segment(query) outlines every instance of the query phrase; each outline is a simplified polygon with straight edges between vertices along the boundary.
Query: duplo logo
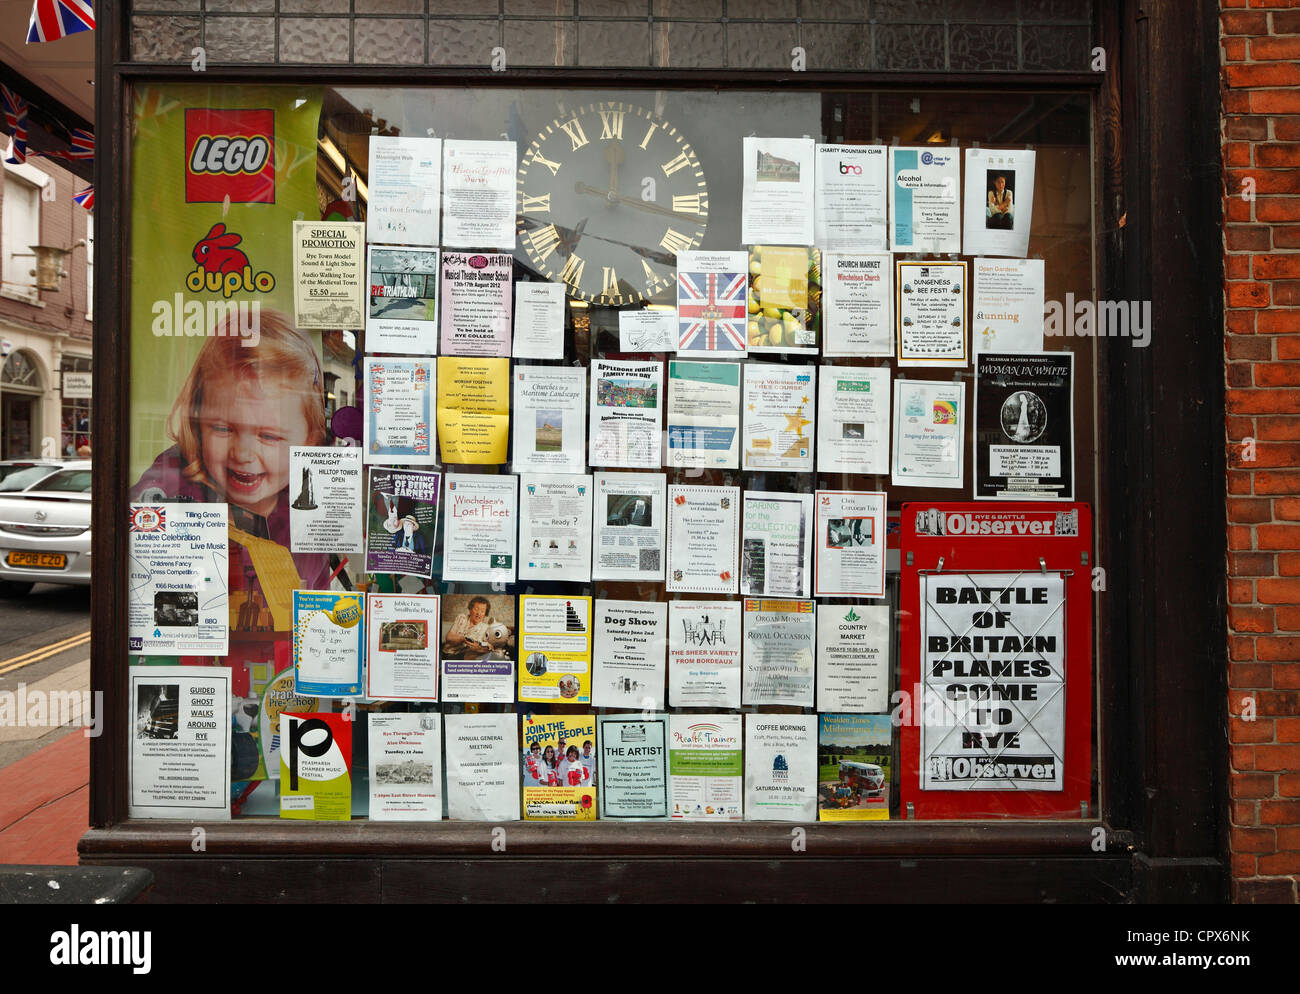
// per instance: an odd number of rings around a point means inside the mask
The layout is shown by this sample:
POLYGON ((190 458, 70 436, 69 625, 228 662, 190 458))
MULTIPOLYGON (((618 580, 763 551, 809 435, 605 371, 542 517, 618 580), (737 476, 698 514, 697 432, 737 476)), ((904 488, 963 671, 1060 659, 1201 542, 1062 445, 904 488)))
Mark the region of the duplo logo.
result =
POLYGON ((135 975, 149 974, 151 968, 151 931, 104 931, 88 930, 83 932, 78 925, 72 924, 67 931, 56 931, 51 934, 50 962, 54 965, 83 966, 130 966, 135 975))
POLYGON ((186 300, 183 293, 177 292, 169 299, 158 299, 152 305, 152 333, 158 337, 240 336, 244 347, 255 347, 260 340, 260 300, 231 299, 236 293, 270 293, 277 285, 272 273, 264 271, 256 272, 246 253, 237 247, 242 241, 242 235, 227 231, 224 224, 216 222, 191 250, 196 267, 186 275, 185 286, 192 293, 220 293, 224 300, 186 300))

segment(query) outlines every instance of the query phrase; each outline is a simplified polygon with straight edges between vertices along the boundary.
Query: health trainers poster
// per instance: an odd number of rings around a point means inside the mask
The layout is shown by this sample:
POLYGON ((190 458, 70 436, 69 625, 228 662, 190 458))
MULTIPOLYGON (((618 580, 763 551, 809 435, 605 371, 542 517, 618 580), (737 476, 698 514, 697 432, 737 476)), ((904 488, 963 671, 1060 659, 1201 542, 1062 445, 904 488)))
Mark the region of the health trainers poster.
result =
POLYGON ((596 795, 597 790, 596 719, 594 715, 525 715, 521 721, 522 754, 523 811, 525 820, 593 820, 597 818, 596 795))

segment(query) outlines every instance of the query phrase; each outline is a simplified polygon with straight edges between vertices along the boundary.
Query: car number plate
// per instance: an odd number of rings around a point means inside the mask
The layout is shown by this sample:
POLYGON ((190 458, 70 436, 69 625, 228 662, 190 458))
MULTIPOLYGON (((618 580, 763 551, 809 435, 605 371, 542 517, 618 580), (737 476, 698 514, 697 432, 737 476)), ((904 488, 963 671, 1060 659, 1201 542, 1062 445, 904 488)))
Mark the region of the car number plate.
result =
POLYGON ((65 567, 67 562, 65 554, 11 551, 6 558, 7 565, 14 567, 31 567, 56 569, 65 567))

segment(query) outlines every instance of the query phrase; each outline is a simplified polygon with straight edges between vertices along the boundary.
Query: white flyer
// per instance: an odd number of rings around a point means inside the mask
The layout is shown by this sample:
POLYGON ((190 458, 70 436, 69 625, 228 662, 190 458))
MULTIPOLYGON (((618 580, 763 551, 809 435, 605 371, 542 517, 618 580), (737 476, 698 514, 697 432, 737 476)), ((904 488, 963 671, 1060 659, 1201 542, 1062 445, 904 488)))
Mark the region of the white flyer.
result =
POLYGON ((743 141, 743 175, 742 244, 812 245, 814 241, 814 143, 813 139, 745 137, 743 141))
POLYGON ((778 597, 809 598, 812 591, 813 494, 809 493, 746 491, 744 497, 743 532, 741 556, 741 594, 748 597, 778 597))
POLYGON ((431 355, 437 351, 439 258, 438 249, 430 249, 369 245, 367 252, 367 302, 365 347, 367 353, 386 353, 431 355))
POLYGON ((744 373, 742 422, 743 454, 743 470, 748 471, 771 470, 786 472, 814 472, 813 434, 817 367, 766 363, 747 363, 744 373))
POLYGON ((519 820, 520 814, 520 790, 518 774, 519 752, 518 723, 515 713, 445 714, 444 719, 446 737, 447 805, 449 818, 454 820, 499 822, 519 820))
POLYGON ((429 712, 373 713, 368 716, 369 778, 369 821, 441 821, 443 812, 441 715, 429 712))
POLYGON ((898 339, 898 360, 900 366, 966 366, 968 362, 966 326, 967 271, 965 262, 919 262, 901 261, 897 263, 896 288, 898 339))
POLYGON ((543 359, 554 360, 563 358, 564 344, 565 293, 563 284, 540 281, 517 281, 515 285, 513 352, 514 358, 543 359))
POLYGON ((467 474, 447 474, 444 510, 443 579, 485 583, 489 582, 514 583, 516 578, 516 522, 518 498, 518 477, 513 475, 467 474))
POLYGON ((684 361, 668 362, 667 423, 667 464, 674 467, 693 467, 705 469, 737 469, 739 465, 740 405, 741 363, 684 361))
POLYGON ((745 821, 764 821, 813 822, 817 820, 818 774, 817 739, 818 717, 814 715, 748 713, 745 718, 745 821))
POLYGON ((514 410, 512 469, 517 472, 546 472, 580 474, 586 470, 587 371, 581 367, 516 365, 514 369, 514 410))
POLYGON ((802 707, 813 707, 815 686, 816 602, 812 600, 795 600, 748 598, 744 600, 744 632, 742 704, 802 707))
POLYGON ((594 493, 592 571, 592 580, 661 581, 664 577, 666 502, 666 476, 661 473, 595 473, 593 479, 594 493))
POLYGON ((399 137, 372 135, 369 140, 368 183, 368 199, 366 203, 367 240, 379 243, 435 247, 439 244, 440 184, 442 161, 442 139, 426 137, 399 137))
POLYGON ((366 615, 368 642, 366 661, 366 697, 380 700, 411 700, 436 701, 438 697, 440 618, 440 598, 435 595, 371 593, 367 594, 366 615))
POLYGON ((648 307, 641 310, 620 310, 618 314, 620 346, 620 352, 666 352, 675 351, 677 343, 677 315, 675 310, 656 307, 648 307))
POLYGON ((680 485, 671 485, 668 490, 667 546, 668 558, 666 591, 670 593, 690 592, 716 594, 736 593, 738 588, 738 551, 741 490, 737 487, 680 485))
POLYGON ((434 399, 436 388, 436 367, 432 358, 382 358, 366 357, 364 361, 363 442, 363 461, 407 465, 433 465, 437 463, 434 399))
POLYGON ((973 262, 972 348, 976 356, 983 352, 1007 353, 1044 352, 1045 265, 1042 259, 975 258, 973 262))
POLYGON ((669 704, 673 707, 708 707, 739 708, 741 704, 741 672, 743 637, 743 602, 731 600, 719 601, 676 600, 669 603, 669 639, 668 646, 669 704))
POLYGON ((515 243, 516 142, 510 141, 482 141, 449 139, 444 142, 443 169, 443 242, 444 247, 513 250, 515 243))
POLYGON ((815 495, 816 515, 816 596, 846 596, 880 598, 885 597, 886 494, 882 492, 861 492, 818 490, 815 495))
POLYGON ((892 258, 888 255, 824 253, 824 334, 823 354, 828 357, 865 356, 893 356, 892 258))
POLYGON ((365 225, 359 222, 292 221, 293 276, 295 323, 301 329, 360 329, 364 327, 365 225))
POLYGON ((336 553, 359 552, 364 549, 362 509, 365 505, 362 451, 356 447, 330 446, 291 446, 289 467, 290 493, 295 495, 290 504, 290 527, 291 551, 297 553, 336 553))
POLYGON ((738 714, 674 714, 670 716, 669 779, 671 818, 675 820, 702 821, 740 821, 743 816, 743 745, 742 716, 738 714))
POLYGON ((843 145, 817 144, 816 149, 816 184, 815 243, 824 250, 847 250, 883 252, 889 250, 886 215, 888 176, 888 147, 883 145, 843 145))
POLYGON ((592 477, 588 475, 544 474, 520 474, 519 540, 520 546, 519 579, 588 583, 591 575, 592 507, 592 477))
POLYGON ((155 505, 133 503, 129 506, 128 581, 128 652, 132 655, 178 655, 223 656, 228 652, 229 617, 227 579, 228 564, 227 503, 174 503, 155 505))
POLYGON ((965 166, 964 254, 970 256, 1006 256, 1024 258, 1028 253, 1034 199, 1036 152, 1032 150, 1011 150, 980 148, 967 148, 965 166))
POLYGON ((898 379, 894 381, 892 466, 891 483, 895 486, 921 486, 961 488, 963 483, 966 408, 964 383, 955 382, 898 379))
POLYGON ((887 605, 821 603, 817 616, 817 706, 820 712, 883 714, 889 710, 889 656, 891 608, 887 605))
POLYGON ((819 384, 817 462, 819 472, 884 475, 889 473, 890 404, 890 371, 888 367, 824 366, 819 384))
POLYGON ((661 466, 661 440, 663 408, 661 398, 663 363, 655 361, 637 362, 622 362, 594 359, 590 365, 591 382, 590 413, 590 465, 655 469, 661 466))
POLYGON ((958 149, 948 146, 890 147, 890 248, 892 252, 961 253, 960 164, 958 149))
POLYGON ((650 710, 664 708, 665 693, 668 603, 661 601, 633 601, 596 599, 594 610, 593 706, 650 710))

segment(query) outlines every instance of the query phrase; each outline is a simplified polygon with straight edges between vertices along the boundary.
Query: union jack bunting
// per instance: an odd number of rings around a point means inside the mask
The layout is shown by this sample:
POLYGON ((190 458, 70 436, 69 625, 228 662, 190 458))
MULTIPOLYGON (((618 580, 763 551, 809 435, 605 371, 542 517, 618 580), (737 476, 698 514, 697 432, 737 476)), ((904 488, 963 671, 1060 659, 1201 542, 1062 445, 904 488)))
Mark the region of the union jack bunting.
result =
POLYGON ((93 133, 83 129, 75 128, 71 130, 69 142, 70 148, 66 151, 38 151, 30 154, 69 161, 84 160, 94 160, 95 141, 93 133))
POLYGON ((747 352, 746 317, 747 274, 743 272, 705 273, 678 270, 678 284, 679 352, 747 352))
POLYGON ((94 190, 93 186, 89 186, 74 195, 74 201, 79 205, 88 211, 93 211, 94 201, 94 190))
POLYGON ((31 16, 26 43, 53 41, 73 34, 94 29, 93 0, 35 0, 31 16))
POLYGON ((0 103, 2 103, 7 128, 12 139, 11 148, 11 156, 5 161, 15 164, 25 163, 27 156, 27 119, 28 107, 27 102, 8 87, 0 84, 0 103))

